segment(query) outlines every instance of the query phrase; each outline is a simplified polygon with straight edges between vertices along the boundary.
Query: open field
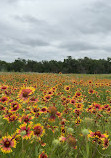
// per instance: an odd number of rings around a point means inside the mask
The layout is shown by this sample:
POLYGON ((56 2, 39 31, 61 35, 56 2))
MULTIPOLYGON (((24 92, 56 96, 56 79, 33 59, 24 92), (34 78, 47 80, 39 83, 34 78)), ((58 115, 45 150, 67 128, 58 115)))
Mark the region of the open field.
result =
POLYGON ((111 75, 99 75, 65 74, 56 74, 22 73, 0 73, 0 158, 68 158, 102 158, 111 157, 111 75))

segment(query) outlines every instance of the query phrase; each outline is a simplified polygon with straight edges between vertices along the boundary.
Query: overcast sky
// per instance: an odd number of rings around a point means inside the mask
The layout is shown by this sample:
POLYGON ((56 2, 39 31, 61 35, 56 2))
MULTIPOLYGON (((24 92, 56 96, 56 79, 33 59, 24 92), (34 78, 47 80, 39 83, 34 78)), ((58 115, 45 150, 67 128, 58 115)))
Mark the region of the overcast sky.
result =
POLYGON ((111 57, 111 0, 50 0, 0 0, 0 60, 11 62, 18 58, 34 60, 38 61, 45 60, 62 60, 68 56, 72 56, 74 58, 79 58, 88 57, 96 59, 111 57))

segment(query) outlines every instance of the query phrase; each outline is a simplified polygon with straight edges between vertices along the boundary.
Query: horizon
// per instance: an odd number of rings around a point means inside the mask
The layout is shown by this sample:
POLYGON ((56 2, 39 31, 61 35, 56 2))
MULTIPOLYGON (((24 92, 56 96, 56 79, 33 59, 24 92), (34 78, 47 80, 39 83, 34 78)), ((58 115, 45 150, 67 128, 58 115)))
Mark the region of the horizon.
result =
POLYGON ((17 60, 24 60, 28 61, 28 60, 36 62, 40 62, 45 61, 50 62, 51 61, 55 61, 60 62, 58 61, 64 62, 65 59, 68 59, 68 57, 72 57, 71 58, 76 60, 83 59, 87 58, 93 60, 106 60, 107 62, 108 58, 111 58, 111 57, 103 58, 97 58, 99 59, 94 58, 86 57, 87 56, 79 58, 73 58, 72 56, 68 56, 62 60, 53 60, 55 59, 47 60, 41 60, 41 61, 29 59, 21 58, 17 58, 10 62, 3 60, 0 59, 0 61, 2 61, 8 63, 12 63, 16 61, 17 60))

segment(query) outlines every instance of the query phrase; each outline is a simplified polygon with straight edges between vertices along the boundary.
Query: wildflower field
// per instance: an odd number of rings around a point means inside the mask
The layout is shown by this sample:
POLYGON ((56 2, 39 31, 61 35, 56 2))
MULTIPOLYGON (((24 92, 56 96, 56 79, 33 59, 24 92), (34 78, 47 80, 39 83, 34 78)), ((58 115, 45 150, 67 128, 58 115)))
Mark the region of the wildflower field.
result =
POLYGON ((87 75, 65 74, 52 74, 22 73, 0 73, 0 158, 102 158, 111 157, 111 75, 87 75))

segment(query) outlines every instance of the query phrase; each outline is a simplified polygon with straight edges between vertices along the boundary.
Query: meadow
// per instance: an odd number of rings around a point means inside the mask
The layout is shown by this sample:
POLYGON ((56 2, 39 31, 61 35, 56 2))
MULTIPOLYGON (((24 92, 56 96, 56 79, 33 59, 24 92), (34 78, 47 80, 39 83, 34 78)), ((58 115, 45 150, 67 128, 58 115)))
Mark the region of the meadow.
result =
POLYGON ((0 73, 0 158, 104 158, 111 157, 111 75, 99 75, 65 74, 37 73, 8 73, 0 73))

